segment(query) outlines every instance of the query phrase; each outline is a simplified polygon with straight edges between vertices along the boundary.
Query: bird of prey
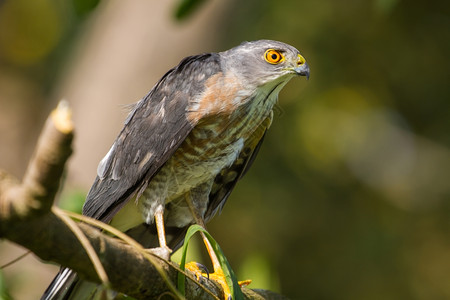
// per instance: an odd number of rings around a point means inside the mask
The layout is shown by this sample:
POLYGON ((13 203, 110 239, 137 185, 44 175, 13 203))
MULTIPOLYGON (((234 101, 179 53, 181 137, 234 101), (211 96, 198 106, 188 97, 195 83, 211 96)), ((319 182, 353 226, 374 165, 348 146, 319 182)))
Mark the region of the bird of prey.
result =
MULTIPOLYGON (((163 76, 143 99, 137 102, 127 118, 123 128, 106 155, 98 165, 97 176, 88 194, 83 209, 83 214, 110 224, 128 234, 147 248, 159 247, 163 256, 168 258, 170 253, 181 246, 187 228, 194 223, 204 226, 222 208, 237 182, 246 172, 252 163, 272 122, 273 112, 280 91, 291 78, 299 75, 309 77, 309 66, 296 48, 281 42, 269 40, 259 40, 245 43, 224 52, 203 54, 187 57, 163 76)), ((63 268, 46 291, 42 299, 78 299, 75 295, 80 281, 73 271, 63 268)), ((218 268, 217 258, 212 256, 213 266, 218 268)))

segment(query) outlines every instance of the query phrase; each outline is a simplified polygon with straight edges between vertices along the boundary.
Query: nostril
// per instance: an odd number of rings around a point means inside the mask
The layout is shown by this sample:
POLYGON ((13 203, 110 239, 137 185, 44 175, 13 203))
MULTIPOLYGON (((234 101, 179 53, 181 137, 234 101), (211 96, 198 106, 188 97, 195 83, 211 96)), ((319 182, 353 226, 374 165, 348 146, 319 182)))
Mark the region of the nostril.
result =
POLYGON ((304 64, 305 64, 306 60, 299 54, 298 53, 298 58, 297 65, 300 66, 304 64))

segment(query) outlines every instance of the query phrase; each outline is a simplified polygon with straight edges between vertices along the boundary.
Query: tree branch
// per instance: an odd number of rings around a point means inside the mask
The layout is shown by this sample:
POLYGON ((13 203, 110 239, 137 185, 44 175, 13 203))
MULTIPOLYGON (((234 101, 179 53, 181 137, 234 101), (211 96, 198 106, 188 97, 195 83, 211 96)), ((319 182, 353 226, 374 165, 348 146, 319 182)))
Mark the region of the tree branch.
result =
POLYGON ((71 144, 73 137, 73 126, 71 120, 71 113, 66 102, 62 100, 57 108, 51 114, 45 124, 32 158, 29 164, 21 184, 20 184, 10 176, 3 172, 0 178, 8 178, 7 182, 2 181, 0 185, 0 217, 3 219, 0 225, 6 220, 12 220, 24 218, 29 218, 49 211, 59 186, 65 163, 72 152, 71 148, 71 144))
MULTIPOLYGON (((56 215, 52 212, 51 207, 59 187, 65 164, 71 153, 71 144, 73 137, 73 127, 68 106, 62 101, 47 120, 38 142, 35 152, 30 162, 22 183, 7 173, 0 170, 0 237, 8 239, 29 249, 42 259, 55 262, 75 270, 82 278, 97 283, 101 282, 85 250, 68 226, 56 215)), ((166 283, 152 263, 137 249, 105 234, 94 228, 85 224, 78 224, 79 228, 87 238, 103 264, 113 289, 139 299, 142 298, 151 299, 157 298, 162 294, 170 291, 166 283)), ((199 287, 198 282, 187 278, 186 287, 186 299, 215 299, 209 293, 199 287)), ((247 299, 285 299, 281 296, 272 292, 257 290, 253 291, 243 288, 244 293, 247 299)), ((161 259, 156 259, 156 263, 166 271, 169 278, 172 282, 176 282, 177 270, 161 259)), ((223 293, 218 285, 211 281, 202 278, 201 282, 210 292, 222 299, 223 293)))

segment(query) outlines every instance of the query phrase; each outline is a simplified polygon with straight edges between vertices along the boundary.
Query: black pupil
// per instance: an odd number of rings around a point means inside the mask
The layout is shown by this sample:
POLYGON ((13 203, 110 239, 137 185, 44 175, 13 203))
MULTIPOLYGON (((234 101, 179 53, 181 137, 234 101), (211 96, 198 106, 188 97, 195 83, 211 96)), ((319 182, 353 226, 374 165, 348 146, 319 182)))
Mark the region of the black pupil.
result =
POLYGON ((271 57, 273 60, 277 60, 278 56, 278 55, 274 53, 274 54, 271 55, 271 57))

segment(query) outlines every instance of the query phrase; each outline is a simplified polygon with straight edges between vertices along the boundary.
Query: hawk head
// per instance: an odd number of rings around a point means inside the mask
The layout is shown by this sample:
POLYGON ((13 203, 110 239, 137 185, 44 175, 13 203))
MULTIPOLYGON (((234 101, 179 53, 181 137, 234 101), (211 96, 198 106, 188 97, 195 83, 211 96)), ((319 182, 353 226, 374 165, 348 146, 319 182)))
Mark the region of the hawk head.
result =
POLYGON ((225 70, 229 70, 243 79, 245 84, 253 85, 259 87, 271 82, 287 81, 291 78, 299 75, 309 77, 309 67, 304 58, 297 49, 287 44, 281 42, 269 40, 257 40, 259 41, 245 42, 238 46, 226 51, 219 53, 224 59, 222 59, 225 70))

